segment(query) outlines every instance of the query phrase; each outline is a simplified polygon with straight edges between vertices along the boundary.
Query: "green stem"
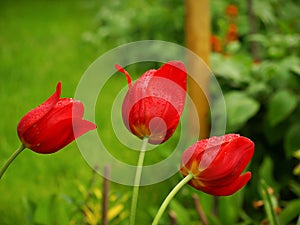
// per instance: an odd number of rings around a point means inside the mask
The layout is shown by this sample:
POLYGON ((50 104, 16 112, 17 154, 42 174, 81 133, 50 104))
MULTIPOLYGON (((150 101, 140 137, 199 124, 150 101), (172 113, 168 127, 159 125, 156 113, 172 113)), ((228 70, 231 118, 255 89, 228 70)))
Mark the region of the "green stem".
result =
POLYGON ((168 195, 160 207, 152 223, 152 225, 158 225, 158 223, 165 210, 170 202, 180 189, 194 177, 194 175, 193 174, 189 174, 181 180, 173 189, 168 195))
POLYGON ((131 204, 130 221, 129 225, 134 225, 135 223, 136 212, 138 199, 138 195, 139 191, 140 183, 142 172, 143 165, 146 149, 147 144, 148 142, 148 138, 146 137, 144 137, 142 144, 142 146, 140 152, 137 166, 134 183, 132 199, 131 204))
POLYGON ((0 180, 7 169, 13 161, 26 147, 22 144, 10 157, 5 163, 2 167, 0 171, 0 180))
POLYGON ((269 188, 267 184, 264 180, 261 180, 261 193, 263 198, 265 210, 268 218, 271 225, 280 225, 280 223, 277 215, 275 214, 274 209, 273 203, 270 195, 268 191, 268 187, 269 188))

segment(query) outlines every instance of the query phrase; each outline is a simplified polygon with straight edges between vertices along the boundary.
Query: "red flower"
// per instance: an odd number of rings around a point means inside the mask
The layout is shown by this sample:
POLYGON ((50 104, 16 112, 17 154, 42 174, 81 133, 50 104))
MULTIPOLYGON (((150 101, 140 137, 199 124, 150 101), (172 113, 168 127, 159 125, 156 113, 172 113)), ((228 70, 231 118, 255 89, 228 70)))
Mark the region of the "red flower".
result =
POLYGON ((211 48, 213 52, 222 52, 222 45, 221 41, 219 37, 215 35, 212 35, 210 39, 211 43, 211 48))
POLYGON ((230 23, 228 29, 228 30, 226 34, 226 43, 233 42, 233 41, 237 41, 238 39, 238 30, 236 24, 232 23, 230 23))
POLYGON ((79 101, 69 98, 60 98, 61 90, 61 82, 59 82, 56 88, 56 92, 41 105, 27 113, 20 121, 17 128, 18 135, 24 146, 36 152, 44 154, 53 153, 61 149, 80 136, 87 132, 96 128, 96 125, 82 118, 84 111, 83 104, 79 101))
POLYGON ((229 16, 234 17, 238 15, 238 9, 236 5, 231 4, 227 6, 226 10, 226 14, 229 16))
POLYGON ((251 172, 247 172, 242 175, 241 174, 253 156, 254 150, 254 143, 249 139, 236 134, 228 134, 220 137, 213 137, 198 141, 184 152, 182 158, 181 172, 185 177, 190 173, 194 175, 193 179, 188 183, 192 186, 197 189, 212 195, 221 196, 231 195, 243 187, 251 178, 251 172))
POLYGON ((128 130, 141 139, 145 137, 149 138, 149 143, 155 144, 159 144, 169 139, 174 132, 177 126, 184 107, 186 95, 186 86, 187 76, 185 67, 183 63, 179 61, 170 61, 157 70, 153 69, 147 71, 132 85, 130 75, 120 65, 116 65, 117 70, 125 74, 128 82, 129 89, 124 99, 122 107, 122 114, 124 123, 128 130))

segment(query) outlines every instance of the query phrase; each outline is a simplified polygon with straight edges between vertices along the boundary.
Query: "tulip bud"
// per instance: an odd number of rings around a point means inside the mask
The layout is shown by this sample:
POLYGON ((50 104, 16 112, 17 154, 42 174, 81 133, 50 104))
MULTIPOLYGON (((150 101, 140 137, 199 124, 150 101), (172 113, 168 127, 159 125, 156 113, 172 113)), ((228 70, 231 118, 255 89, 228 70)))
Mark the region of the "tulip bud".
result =
POLYGON ((96 129, 96 125, 86 120, 82 119, 84 111, 83 105, 80 101, 70 98, 60 98, 61 90, 61 81, 57 85, 55 93, 42 104, 36 108, 27 113, 20 121, 17 128, 17 132, 20 139, 24 146, 38 153, 47 154, 56 152, 70 143, 77 138, 90 130, 96 129))
POLYGON ((213 137, 199 141, 187 149, 185 151, 182 156, 182 160, 180 172, 185 176, 191 174, 195 177, 188 183, 192 186, 197 189, 212 195, 221 196, 231 195, 243 187, 251 178, 251 172, 247 172, 242 175, 241 174, 251 159, 254 153, 254 143, 249 139, 236 134, 229 134, 219 137, 213 137))
POLYGON ((122 107, 122 112, 123 120, 127 129, 140 138, 149 137, 149 143, 156 144, 163 143, 171 137, 175 131, 184 108, 186 93, 186 84, 187 76, 185 67, 183 63, 179 61, 169 61, 157 70, 152 69, 145 72, 133 85, 130 76, 120 65, 116 65, 117 70, 125 74, 128 82, 129 89, 124 99, 122 107))

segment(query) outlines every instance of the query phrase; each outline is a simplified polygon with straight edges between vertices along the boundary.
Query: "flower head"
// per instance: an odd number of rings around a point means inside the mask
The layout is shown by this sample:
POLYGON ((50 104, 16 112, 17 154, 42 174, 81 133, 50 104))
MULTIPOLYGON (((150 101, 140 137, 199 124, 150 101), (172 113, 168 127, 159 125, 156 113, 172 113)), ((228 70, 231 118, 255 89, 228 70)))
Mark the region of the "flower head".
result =
POLYGON ((213 52, 222 52, 222 45, 221 41, 219 37, 215 35, 212 35, 210 39, 211 44, 211 48, 213 52))
POLYGON ((61 81, 57 85, 55 93, 46 100, 46 101, 36 108, 27 113, 20 121, 17 128, 17 132, 20 139, 24 146, 36 152, 44 154, 53 153, 61 149, 80 136, 87 132, 96 128, 96 125, 86 120, 82 119, 84 111, 83 105, 80 101, 70 98, 60 98, 61 90, 61 81))
POLYGON ((224 196, 233 194, 244 186, 251 178, 251 172, 247 172, 242 175, 241 174, 251 159, 254 153, 254 143, 248 138, 235 134, 229 134, 219 137, 213 137, 199 141, 187 149, 183 152, 181 168, 180 172, 185 176, 189 174, 194 174, 193 179, 188 183, 193 187, 204 192, 217 196, 224 196))
POLYGON ((226 32, 225 42, 227 43, 231 42, 239 40, 238 39, 238 29, 236 24, 232 23, 230 23, 228 29, 227 34, 226 32))
POLYGON ((235 5, 231 4, 227 6, 226 9, 226 13, 228 16, 235 17, 238 15, 238 7, 235 5))
POLYGON ((185 67, 183 63, 179 61, 169 61, 157 70, 153 69, 146 71, 133 85, 130 76, 120 65, 116 65, 117 70, 125 74, 128 82, 129 89, 124 99, 122 107, 122 112, 123 120, 127 129, 140 138, 149 137, 149 143, 155 144, 159 144, 169 139, 175 131, 184 108, 186 93, 186 86, 187 76, 185 67))

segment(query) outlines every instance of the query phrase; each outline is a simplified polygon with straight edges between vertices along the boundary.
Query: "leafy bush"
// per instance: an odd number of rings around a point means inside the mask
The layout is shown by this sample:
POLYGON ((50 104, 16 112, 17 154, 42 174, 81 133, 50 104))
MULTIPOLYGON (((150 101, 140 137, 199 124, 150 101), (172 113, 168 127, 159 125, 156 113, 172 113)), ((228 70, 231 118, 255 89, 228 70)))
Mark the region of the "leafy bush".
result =
MULTIPOLYGON (((296 152, 300 147, 299 135, 300 127, 299 113, 300 109, 299 101, 300 93, 300 40, 300 35, 296 32, 299 25, 296 16, 288 13, 292 8, 300 11, 300 6, 290 0, 286 5, 279 1, 253 1, 254 14, 258 17, 251 23, 256 23, 257 29, 256 33, 250 33, 251 27, 244 22, 240 24, 245 24, 242 30, 246 30, 250 32, 238 34, 238 39, 230 43, 225 43, 221 52, 217 52, 212 55, 212 68, 219 81, 224 93, 227 110, 227 132, 237 132, 252 138, 256 144, 256 153, 252 165, 254 176, 252 183, 252 193, 259 185, 259 179, 266 179, 268 183, 275 191, 275 195, 280 196, 279 207, 284 207, 288 200, 299 198, 300 185, 296 183, 299 179, 294 169, 297 165, 296 152), (253 43, 257 45, 253 50, 253 43)), ((237 6, 241 15, 247 15, 248 7, 241 2, 237 6)), ((227 25, 213 31, 222 38, 222 34, 226 33, 227 25)), ((218 17, 219 24, 227 24, 233 21, 228 21, 228 17, 218 17)), ((281 218, 287 224, 298 215, 295 208, 293 217, 288 220, 281 218)), ((248 194, 249 201, 256 194, 248 194)), ((235 21, 239 30, 239 17, 235 21)), ((218 102, 215 105, 217 111, 218 102)), ((280 215, 286 215, 286 211, 280 215)), ((246 19, 242 16, 241 20, 246 19)))

